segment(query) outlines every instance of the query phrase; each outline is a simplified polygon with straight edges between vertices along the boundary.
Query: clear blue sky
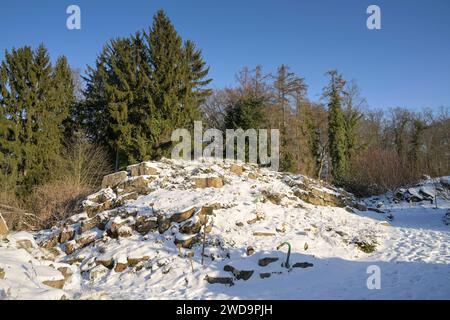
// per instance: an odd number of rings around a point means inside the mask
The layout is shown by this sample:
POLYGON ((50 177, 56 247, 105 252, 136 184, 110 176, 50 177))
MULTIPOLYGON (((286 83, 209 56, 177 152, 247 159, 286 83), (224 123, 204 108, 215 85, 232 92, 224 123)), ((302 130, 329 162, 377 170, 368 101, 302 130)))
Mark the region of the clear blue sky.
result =
POLYGON ((63 54, 67 56, 72 66, 84 70, 87 64, 92 64, 105 42, 112 37, 124 36, 150 26, 154 13, 161 8, 165 10, 184 39, 192 39, 203 51, 205 59, 211 68, 212 86, 217 88, 234 84, 236 72, 244 66, 263 65, 267 71, 275 70, 277 65, 285 63, 306 80, 310 88, 309 97, 314 100, 318 100, 322 88, 328 80, 323 75, 328 69, 337 68, 348 79, 357 80, 370 106, 384 108, 398 106, 413 108, 450 106, 450 0, 214 0, 42 0, 36 1, 4 0, 0 8, 0 41, 1 59, 5 49, 27 45, 37 46, 41 41, 48 47, 53 58, 63 54), (382 11, 382 31, 371 31, 366 28, 366 10, 369 4, 378 4, 382 11), (66 7, 71 4, 80 5, 82 12, 82 30, 70 31, 66 29, 66 7))

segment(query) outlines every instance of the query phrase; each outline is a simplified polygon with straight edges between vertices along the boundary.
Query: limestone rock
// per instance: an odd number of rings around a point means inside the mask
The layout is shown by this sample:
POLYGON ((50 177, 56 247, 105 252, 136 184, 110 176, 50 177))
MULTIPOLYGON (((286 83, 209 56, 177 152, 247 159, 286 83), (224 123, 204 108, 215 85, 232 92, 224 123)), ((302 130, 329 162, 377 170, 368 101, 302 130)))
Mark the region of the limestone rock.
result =
POLYGON ((142 235, 144 235, 151 231, 154 231, 158 229, 158 224, 157 217, 139 216, 141 217, 138 217, 134 227, 136 231, 142 235))
POLYGON ((101 220, 100 216, 97 215, 92 218, 82 221, 80 225, 79 233, 83 233, 90 230, 94 229, 99 223, 100 225, 101 220))
POLYGON ((127 238, 132 236, 132 231, 131 227, 127 226, 121 226, 118 230, 117 235, 118 233, 118 237, 123 238, 127 238))
POLYGON ((5 277, 5 273, 4 269, 0 267, 0 280, 3 280, 5 277))
POLYGON ((183 210, 182 212, 174 214, 170 217, 170 221, 179 223, 187 220, 191 218, 198 210, 197 208, 190 208, 186 210, 183 210))
POLYGON ((249 256, 253 255, 255 253, 255 249, 251 246, 248 246, 246 250, 246 255, 249 256))
POLYGON ((199 233, 202 227, 206 222, 206 215, 204 210, 197 210, 194 216, 190 219, 184 222, 180 227, 180 232, 186 234, 194 234, 199 233))
POLYGON ((181 245, 181 247, 186 248, 191 248, 193 244, 197 243, 199 241, 199 237, 198 235, 186 236, 180 234, 176 236, 175 241, 174 240, 175 245, 181 245))
POLYGON ((247 176, 248 176, 249 179, 255 180, 259 177, 258 176, 257 174, 253 172, 249 172, 247 176))
POLYGON ((121 183, 117 186, 118 193, 119 195, 123 195, 129 193, 135 192, 142 195, 146 195, 150 193, 152 190, 147 185, 157 177, 151 176, 137 176, 139 177, 134 177, 126 180, 121 183))
POLYGON ((107 274, 109 270, 105 267, 102 265, 97 265, 96 267, 92 268, 89 272, 89 280, 94 281, 98 279, 107 274))
POLYGON ((73 239, 75 235, 75 229, 74 229, 70 227, 65 227, 67 228, 62 229, 60 236, 59 242, 62 243, 64 243, 73 239))
POLYGON ((263 189, 262 194, 266 200, 268 200, 273 203, 273 204, 280 205, 284 195, 279 193, 267 190, 264 190, 263 189))
POLYGON ((254 232, 253 235, 256 236, 275 236, 275 233, 269 232, 254 232))
POLYGON ((4 219, 1 214, 0 212, 0 236, 5 235, 7 234, 9 230, 8 229, 7 225, 4 219))
POLYGON ((65 280, 67 281, 73 274, 73 272, 70 267, 59 267, 57 270, 63 275, 65 280))
POLYGON ((81 235, 76 241, 77 245, 82 248, 83 248, 89 245, 94 242, 97 238, 97 234, 95 233, 89 233, 85 235, 81 235))
POLYGON ((127 258, 128 266, 133 267, 139 264, 140 263, 148 261, 150 258, 151 257, 145 255, 141 257, 129 257, 127 258))
POLYGON ((115 267, 114 270, 115 272, 120 273, 124 271, 124 270, 129 266, 125 263, 118 262, 115 267))
POLYGON ((65 247, 64 250, 67 255, 69 255, 71 254, 76 250, 77 246, 76 242, 73 240, 65 243, 65 247))
POLYGON ((261 279, 263 279, 270 278, 271 277, 271 273, 260 273, 260 275, 259 275, 261 279))
POLYGON ((65 283, 65 279, 62 279, 58 280, 47 280, 42 282, 43 284, 56 289, 63 289, 65 283))
POLYGON ((118 186, 118 185, 126 180, 129 174, 125 171, 121 171, 106 176, 103 178, 102 185, 102 189, 109 188, 114 188, 118 186))
POLYGON ((221 177, 213 176, 210 176, 206 177, 193 177, 192 180, 193 181, 196 188, 220 188, 224 186, 223 180, 221 177))
POLYGON ((96 259, 96 264, 98 265, 102 265, 107 268, 110 269, 112 269, 114 266, 114 260, 110 257, 106 257, 104 258, 100 257, 96 259))
POLYGON ((171 223, 169 218, 168 220, 165 216, 161 215, 160 215, 157 217, 158 229, 159 233, 162 234, 166 232, 170 227, 171 223))
POLYGON ((148 162, 144 162, 139 164, 133 165, 127 167, 127 171, 130 172, 131 177, 134 177, 146 175, 156 175, 158 174, 158 170, 149 163, 148 162))
POLYGON ((235 174, 240 176, 241 174, 242 176, 243 171, 243 167, 239 165, 236 164, 232 164, 230 168, 230 171, 235 174))
POLYGON ((40 244, 41 247, 48 249, 55 247, 59 243, 60 233, 59 231, 54 231, 42 242, 40 244))

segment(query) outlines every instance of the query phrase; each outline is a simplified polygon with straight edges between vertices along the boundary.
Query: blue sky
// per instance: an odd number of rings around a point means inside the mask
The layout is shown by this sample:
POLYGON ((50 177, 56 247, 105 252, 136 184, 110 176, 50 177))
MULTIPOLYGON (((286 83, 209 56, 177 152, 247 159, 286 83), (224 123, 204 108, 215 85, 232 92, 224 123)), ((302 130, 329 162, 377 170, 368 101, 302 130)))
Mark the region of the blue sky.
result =
POLYGON ((279 64, 285 63, 306 80, 309 86, 309 98, 317 101, 327 80, 323 73, 332 68, 337 68, 348 79, 356 79, 371 107, 384 108, 399 106, 417 109, 424 107, 450 106, 450 1, 444 0, 223 0, 60 0, 25 1, 21 0, 4 0, 1 5, 0 36, 1 58, 5 49, 27 45, 37 46, 41 41, 48 47, 53 58, 63 54, 67 56, 72 66, 84 70, 87 64, 92 64, 105 42, 114 37, 125 36, 150 26, 154 13, 161 8, 165 10, 184 39, 192 39, 203 51, 205 59, 211 68, 212 86, 216 88, 234 84, 236 72, 244 66, 263 65, 266 71, 274 71, 279 64), (371 4, 380 5, 382 14, 382 30, 372 32, 366 28, 366 9, 371 4), (69 31, 66 27, 66 8, 71 4, 80 5, 82 13, 82 30, 69 31))

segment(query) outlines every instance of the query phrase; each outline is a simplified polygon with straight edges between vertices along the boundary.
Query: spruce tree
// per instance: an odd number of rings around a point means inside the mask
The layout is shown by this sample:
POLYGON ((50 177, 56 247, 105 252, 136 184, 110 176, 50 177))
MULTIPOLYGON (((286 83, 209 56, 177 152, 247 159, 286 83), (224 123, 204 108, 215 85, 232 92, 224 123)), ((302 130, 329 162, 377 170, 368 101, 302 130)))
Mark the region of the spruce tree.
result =
POLYGON ((19 186, 19 192, 27 192, 36 184, 45 182, 50 177, 51 170, 59 160, 63 136, 63 122, 67 116, 73 95, 73 84, 70 75, 70 69, 65 58, 61 57, 57 62, 55 68, 51 65, 49 56, 45 47, 41 45, 34 51, 29 47, 25 47, 6 52, 0 70, 0 105, 2 110, 0 114, 0 121, 2 125, 0 132, 0 148, 2 155, 0 161, 0 171, 14 177, 15 184, 19 186))
POLYGON ((347 173, 348 166, 346 154, 346 141, 345 118, 342 109, 342 98, 345 82, 341 75, 336 70, 332 70, 327 73, 330 77, 330 83, 325 89, 324 95, 328 100, 328 105, 329 113, 328 117, 329 131, 329 147, 332 164, 332 173, 334 182, 339 185, 343 183, 347 173))
POLYGON ((177 128, 192 128, 194 120, 200 119, 199 105, 211 92, 204 88, 211 80, 206 79, 208 71, 202 58, 201 51, 196 49, 193 42, 188 41, 184 44, 170 21, 163 11, 159 11, 154 17, 152 26, 148 32, 139 33, 130 37, 111 41, 97 59, 95 68, 89 68, 86 79, 87 87, 85 92, 86 100, 79 115, 92 138, 108 146, 120 166, 144 160, 157 158, 170 153, 172 131, 177 128))

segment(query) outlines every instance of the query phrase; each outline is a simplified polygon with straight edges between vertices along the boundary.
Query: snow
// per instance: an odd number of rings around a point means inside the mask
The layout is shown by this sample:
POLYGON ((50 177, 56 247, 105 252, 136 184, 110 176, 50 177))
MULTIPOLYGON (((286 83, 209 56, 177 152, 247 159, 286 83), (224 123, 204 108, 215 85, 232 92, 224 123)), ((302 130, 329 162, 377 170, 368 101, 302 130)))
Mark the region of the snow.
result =
MULTIPOLYGON (((450 199, 439 192, 438 209, 429 202, 408 203, 404 201, 395 204, 391 194, 362 200, 368 207, 379 205, 385 213, 342 208, 317 206, 306 203, 295 197, 286 177, 280 174, 262 169, 258 172, 261 178, 254 180, 232 174, 222 165, 205 162, 172 161, 147 164, 158 170, 160 179, 165 179, 165 186, 126 204, 120 212, 137 212, 137 216, 149 216, 155 218, 157 214, 170 215, 190 208, 215 205, 212 232, 207 234, 203 266, 201 243, 190 249, 176 248, 173 239, 186 240, 196 235, 181 234, 175 225, 165 233, 151 232, 143 236, 136 233, 127 238, 109 239, 96 229, 83 233, 83 237, 92 234, 99 241, 78 251, 77 256, 86 258, 80 265, 71 265, 75 273, 61 291, 42 285, 43 279, 56 279, 58 272, 50 264, 57 267, 73 257, 62 254, 56 257, 56 262, 45 260, 40 256, 16 247, 13 241, 0 243, 0 267, 6 270, 6 278, 0 280, 0 298, 17 299, 35 298, 56 299, 63 297, 75 299, 450 299, 450 228, 441 221, 450 208, 450 199), (208 284, 204 277, 232 277, 231 273, 223 270, 227 264, 239 270, 255 270, 250 280, 234 280, 234 285, 208 284), (227 182, 222 188, 191 189, 186 174, 190 177, 223 176, 227 182), (106 261, 110 259, 125 264, 131 259, 145 258, 137 269, 129 267, 121 273, 96 264, 96 259, 106 261), (286 258, 287 248, 276 249, 285 240, 292 245, 290 264, 301 262, 313 263, 313 267, 288 269, 282 266, 286 258), (370 290, 367 286, 369 266, 379 266, 381 273, 381 289, 370 290), (269 191, 283 197, 279 205, 264 200, 263 191, 269 191), (275 257, 279 260, 264 267, 257 265, 260 258, 275 257), (360 243, 374 244, 375 251, 366 253, 359 248, 360 243), (273 233, 273 236, 254 236, 255 232, 273 233), (251 245, 256 253, 247 257, 247 249, 251 245), (260 273, 271 273, 270 278, 260 279, 260 273)), ((436 192, 431 182, 420 184, 413 192, 420 188, 428 194, 436 192)), ((340 190, 316 185, 317 190, 338 195, 340 190)), ((131 219, 118 216, 109 220, 119 224, 131 219)), ((12 239, 31 239, 29 234, 13 234, 12 239)), ((188 221, 197 222, 198 217, 194 216, 188 221)), ((83 215, 70 219, 78 222, 83 215)), ((293 180, 304 181, 300 175, 293 180)))

